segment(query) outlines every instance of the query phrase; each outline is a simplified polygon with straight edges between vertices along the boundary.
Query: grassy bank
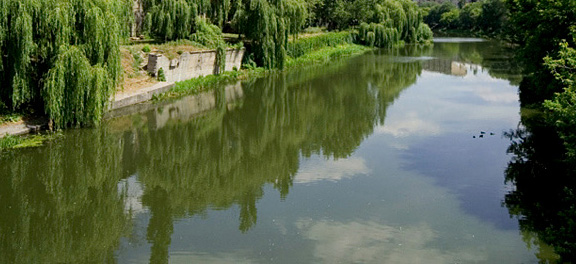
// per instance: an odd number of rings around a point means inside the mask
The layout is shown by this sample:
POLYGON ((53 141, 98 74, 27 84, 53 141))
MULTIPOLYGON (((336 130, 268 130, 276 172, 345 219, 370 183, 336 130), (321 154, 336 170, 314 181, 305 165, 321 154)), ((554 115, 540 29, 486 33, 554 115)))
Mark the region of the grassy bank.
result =
POLYGON ((0 126, 6 123, 10 123, 17 122, 22 120, 23 116, 17 113, 8 113, 6 114, 0 114, 0 126))
MULTIPOLYGON (((290 42, 291 51, 286 62, 285 70, 311 65, 328 63, 340 58, 356 55, 372 49, 372 48, 351 43, 348 32, 339 32, 337 33, 326 33, 297 39, 290 42)), ((249 66, 240 70, 227 72, 217 75, 210 75, 179 82, 177 82, 171 90, 167 92, 154 97, 153 100, 160 100, 180 97, 205 91, 212 89, 216 86, 234 83, 238 81, 261 77, 271 73, 278 72, 278 70, 267 70, 263 68, 249 66)), ((38 146, 47 141, 55 138, 54 134, 44 134, 46 135, 22 136, 7 136, 0 139, 0 150, 38 146)), ((0 124, 10 122, 16 122, 20 120, 21 116, 13 114, 0 115, 0 124)), ((134 67, 128 64, 124 67, 134 67)))
MULTIPOLYGON (((297 39, 289 43, 289 48, 288 57, 285 64, 285 70, 315 64, 321 64, 328 63, 336 59, 356 55, 372 49, 372 48, 351 43, 349 32, 332 33, 320 34, 315 36, 297 39)), ((238 71, 226 72, 219 75, 211 75, 178 82, 175 85, 171 90, 154 98, 156 100, 179 97, 206 91, 217 85, 223 85, 239 81, 263 76, 270 73, 277 72, 277 70, 267 70, 260 68, 249 67, 238 71)))
POLYGON ((322 48, 318 50, 307 53, 302 56, 295 58, 289 57, 286 62, 286 68, 288 69, 297 67, 302 66, 314 64, 323 64, 328 63, 338 58, 346 57, 365 52, 373 48, 354 44, 344 44, 333 47, 328 47, 322 48))

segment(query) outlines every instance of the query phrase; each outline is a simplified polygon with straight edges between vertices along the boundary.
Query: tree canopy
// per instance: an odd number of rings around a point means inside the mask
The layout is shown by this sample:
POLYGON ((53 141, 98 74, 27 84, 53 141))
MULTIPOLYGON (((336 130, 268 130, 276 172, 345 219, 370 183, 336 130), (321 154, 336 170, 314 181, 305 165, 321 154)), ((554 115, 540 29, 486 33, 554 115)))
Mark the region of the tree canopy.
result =
POLYGON ((119 47, 120 40, 127 37, 132 13, 131 0, 0 0, 0 101, 9 108, 16 109, 30 106, 38 112, 47 114, 58 127, 97 123, 101 118, 107 102, 122 76, 119 47))

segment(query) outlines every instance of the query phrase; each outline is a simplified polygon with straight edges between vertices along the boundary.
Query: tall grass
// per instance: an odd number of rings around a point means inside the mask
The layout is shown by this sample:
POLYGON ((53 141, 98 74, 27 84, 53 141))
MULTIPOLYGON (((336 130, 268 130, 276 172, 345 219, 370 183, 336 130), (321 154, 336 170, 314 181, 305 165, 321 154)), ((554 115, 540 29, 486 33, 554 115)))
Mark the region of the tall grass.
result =
POLYGON ((316 51, 325 47, 335 47, 340 45, 352 43, 353 38, 350 32, 346 31, 340 32, 332 32, 315 36, 309 37, 305 37, 292 41, 288 43, 287 55, 293 58, 297 58, 302 56, 313 51, 316 51))
POLYGON ((314 64, 324 64, 332 61, 335 59, 343 57, 361 53, 371 49, 371 48, 364 46, 353 44, 347 44, 331 47, 325 47, 318 50, 307 53, 297 58, 288 57, 286 64, 286 68, 293 68, 299 66, 314 64))

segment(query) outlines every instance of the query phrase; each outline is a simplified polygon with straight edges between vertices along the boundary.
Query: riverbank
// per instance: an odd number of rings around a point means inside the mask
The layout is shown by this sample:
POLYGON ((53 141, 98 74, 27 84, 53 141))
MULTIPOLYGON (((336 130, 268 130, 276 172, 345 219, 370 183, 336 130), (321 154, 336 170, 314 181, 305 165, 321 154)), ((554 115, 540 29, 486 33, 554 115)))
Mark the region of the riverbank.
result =
MULTIPOLYGON (((126 91, 118 91, 111 104, 110 109, 116 109, 150 100, 160 100, 179 97, 196 94, 210 89, 216 86, 259 77, 279 71, 277 70, 268 70, 256 67, 248 67, 244 69, 226 72, 219 75, 209 75, 174 83, 168 82, 162 82, 152 83, 148 86, 140 87, 126 91)), ((40 145, 47 140, 53 139, 53 133, 40 133, 48 128, 48 121, 44 119, 37 119, 32 123, 21 120, 22 118, 14 117, 20 121, 16 122, 8 122, 0 124, 0 150, 25 147, 36 146, 40 145), (31 136, 21 136, 32 133, 39 133, 31 136)), ((314 51, 310 51, 297 58, 293 58, 289 57, 286 63, 285 71, 298 67, 313 65, 319 65, 327 63, 335 59, 356 55, 373 49, 369 47, 352 44, 342 44, 334 46, 327 46, 314 51)))

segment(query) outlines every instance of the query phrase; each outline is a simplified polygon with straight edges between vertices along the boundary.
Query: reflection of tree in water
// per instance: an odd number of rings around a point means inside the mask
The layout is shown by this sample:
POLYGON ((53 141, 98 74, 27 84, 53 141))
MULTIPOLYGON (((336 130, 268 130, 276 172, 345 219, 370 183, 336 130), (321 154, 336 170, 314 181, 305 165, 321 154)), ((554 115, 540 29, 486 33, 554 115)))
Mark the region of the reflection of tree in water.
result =
MULTIPOLYGON (((120 237, 125 235, 129 217, 124 212, 125 197, 118 191, 118 181, 128 175, 137 174, 144 187, 141 202, 151 210, 146 237, 153 244, 150 262, 167 263, 175 219, 204 214, 211 209, 227 209, 236 205, 239 210, 239 230, 246 232, 257 223, 257 201, 264 195, 263 186, 269 184, 279 191, 282 199, 288 195, 299 166, 301 156, 322 155, 327 158, 345 158, 351 155, 366 137, 373 133, 374 126, 384 122, 388 106, 399 96, 403 89, 413 84, 423 69, 419 60, 393 64, 377 51, 375 56, 362 56, 349 60, 352 66, 343 71, 335 65, 280 74, 267 78, 258 79, 244 85, 245 98, 232 105, 226 102, 224 90, 216 89, 216 109, 188 122, 172 121, 159 130, 145 124, 133 127, 122 135, 111 134, 101 129, 71 132, 60 142, 53 142, 47 147, 21 151, 0 159, 0 199, 2 203, 0 210, 0 263, 111 262, 120 237)), ((414 47, 406 51, 406 56, 416 56, 430 51, 414 47)))
POLYGON ((504 203, 509 210, 511 215, 517 217, 528 245, 541 245, 537 255, 543 263, 560 263, 576 261, 576 182, 573 165, 568 164, 565 160, 563 146, 553 130, 537 122, 538 118, 523 118, 523 123, 527 125, 507 134, 512 142, 508 152, 514 155, 506 171, 506 181, 515 184, 515 189, 506 195, 504 203), (554 250, 550 249, 541 243, 549 244, 554 250), (555 251, 558 255, 551 252, 555 251))
MULTIPOLYGON (((217 91, 217 109, 186 123, 174 123, 157 130, 142 128, 136 129, 137 136, 127 136, 138 139, 138 143, 125 149, 135 149, 136 167, 140 180, 145 186, 143 203, 150 208, 154 220, 149 223, 158 227, 148 227, 148 239, 156 244, 166 242, 164 235, 172 232, 171 220, 155 220, 167 216, 171 219, 205 213, 209 209, 225 209, 237 204, 239 211, 239 230, 247 232, 257 221, 256 203, 263 195, 263 184, 271 184, 278 190, 282 198, 286 197, 299 167, 300 156, 319 154, 329 158, 347 158, 372 131, 379 119, 383 122, 386 108, 397 97, 401 90, 414 83, 420 71, 419 63, 389 65, 383 62, 374 61, 346 74, 335 71, 320 78, 299 71, 295 79, 289 74, 280 74, 246 83, 244 87, 245 98, 232 110, 228 110, 223 91, 217 91), (162 198, 162 209, 153 206, 162 198)), ((160 259, 164 259, 168 248, 154 245, 152 249, 163 249, 157 253, 160 259)))
POLYGON ((246 232, 257 223, 257 201, 264 195, 263 186, 269 184, 279 191, 282 198, 287 196, 299 167, 300 157, 318 154, 330 158, 347 158, 373 130, 378 121, 384 121, 387 106, 398 97, 400 91, 413 83, 420 72, 419 64, 389 65, 376 61, 365 64, 356 60, 359 66, 346 73, 336 70, 321 73, 305 70, 291 74, 282 73, 272 77, 255 80, 244 88, 245 98, 233 105, 226 103, 224 90, 216 90, 216 108, 189 122, 174 121, 159 129, 142 124, 121 135, 110 133, 104 129, 71 131, 61 140, 40 148, 18 151, 0 158, 0 215, 0 263, 63 263, 114 262, 114 253, 121 237, 129 232, 130 215, 125 212, 126 201, 123 192, 119 192, 118 182, 129 175, 137 175, 144 188, 141 202, 151 211, 146 237, 152 244, 150 262, 166 264, 175 219, 204 214, 210 209, 227 209, 236 205, 239 210, 239 230, 246 232))
MULTIPOLYGON (((391 63, 379 56, 373 56, 366 58, 367 62, 364 63, 365 67, 362 72, 362 78, 367 81, 370 86, 374 88, 373 91, 376 97, 377 112, 379 124, 383 125, 385 120, 387 108, 398 98, 402 90, 415 83, 422 71, 422 67, 421 62, 417 61, 398 63, 391 63)), ((427 47, 418 48, 418 46, 414 46, 404 51, 405 56, 411 56, 425 51, 427 47)))
MULTIPOLYGON (((512 48, 503 46, 502 44, 496 41, 487 41, 483 42, 455 43, 435 43, 433 48, 427 56, 434 54, 435 58, 447 59, 458 62, 478 65, 487 70, 488 74, 494 78, 506 80, 515 86, 519 85, 522 79, 521 71, 522 71, 520 64, 514 58, 512 48)), ((420 55, 426 56, 425 52, 420 55)))
POLYGON ((53 142, 45 147, 24 150, 6 154, 0 158, 0 253, 0 263, 71 263, 114 262, 114 252, 121 236, 126 235, 129 218, 124 213, 123 195, 118 193, 118 182, 121 178, 121 154, 117 138, 99 130, 83 130, 79 132, 72 132, 58 142, 53 142))
POLYGON ((152 214, 148 227, 147 234, 147 238, 153 245, 151 250, 150 263, 168 263, 168 250, 171 243, 171 236, 173 232, 173 219, 169 201, 170 197, 166 190, 159 188, 154 188, 143 196, 143 203, 147 204, 152 214))

